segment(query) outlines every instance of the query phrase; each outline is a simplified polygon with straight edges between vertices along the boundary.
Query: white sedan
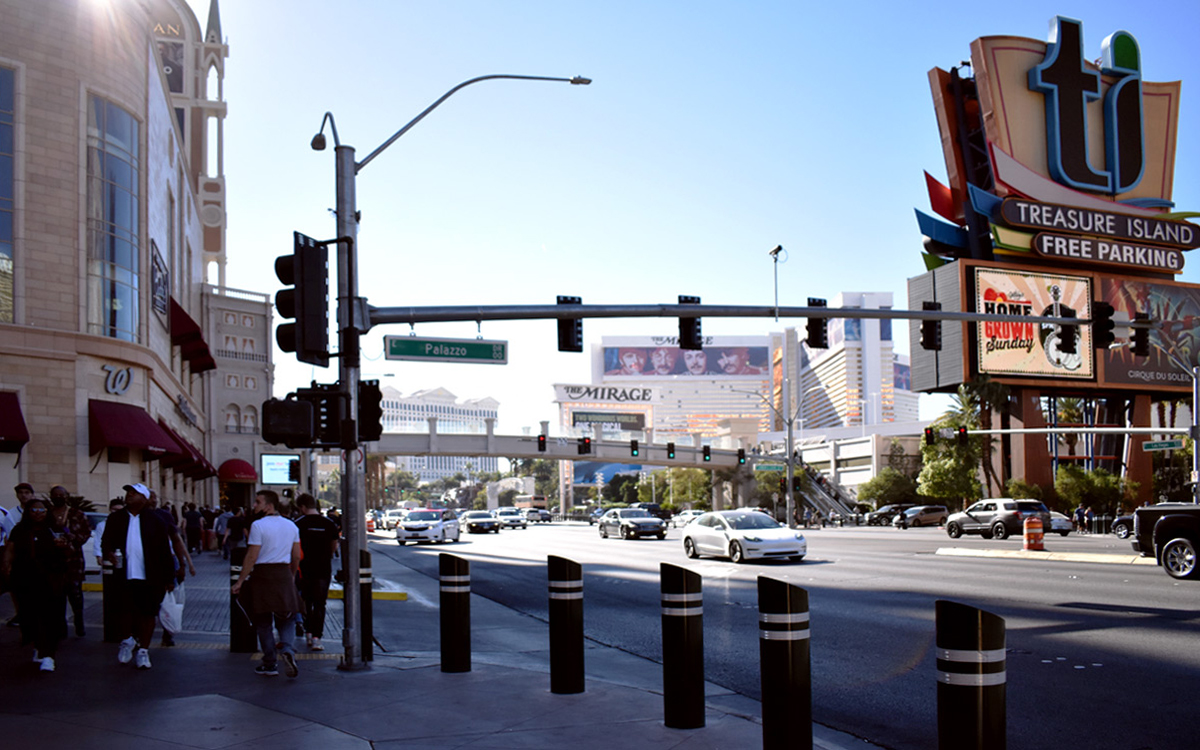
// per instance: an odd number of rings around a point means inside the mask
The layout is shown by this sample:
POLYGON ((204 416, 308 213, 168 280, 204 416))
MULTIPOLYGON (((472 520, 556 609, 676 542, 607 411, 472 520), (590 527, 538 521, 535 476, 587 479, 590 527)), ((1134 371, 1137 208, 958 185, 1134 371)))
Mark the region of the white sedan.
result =
POLYGON ((807 552, 807 543, 802 533, 781 524, 762 512, 742 509, 705 513, 684 527, 683 549, 689 558, 697 558, 700 554, 728 557, 735 563, 757 558, 789 558, 794 561, 801 561, 807 552))
POLYGON ((1056 512, 1050 512, 1051 519, 1050 528, 1044 530, 1044 533, 1057 533, 1065 537, 1073 530, 1073 522, 1066 515, 1056 512))

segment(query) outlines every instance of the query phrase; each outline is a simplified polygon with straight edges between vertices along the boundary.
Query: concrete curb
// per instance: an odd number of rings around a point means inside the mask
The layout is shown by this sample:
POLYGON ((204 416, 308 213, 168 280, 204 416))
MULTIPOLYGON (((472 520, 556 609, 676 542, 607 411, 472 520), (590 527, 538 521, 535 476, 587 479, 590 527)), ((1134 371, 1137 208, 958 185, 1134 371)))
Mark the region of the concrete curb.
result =
POLYGON ((935 555, 966 557, 990 557, 1046 561, 1109 564, 1155 565, 1157 560, 1137 555, 1098 553, 1060 553, 1044 551, 1016 550, 991 550, 971 548, 937 548, 935 555))

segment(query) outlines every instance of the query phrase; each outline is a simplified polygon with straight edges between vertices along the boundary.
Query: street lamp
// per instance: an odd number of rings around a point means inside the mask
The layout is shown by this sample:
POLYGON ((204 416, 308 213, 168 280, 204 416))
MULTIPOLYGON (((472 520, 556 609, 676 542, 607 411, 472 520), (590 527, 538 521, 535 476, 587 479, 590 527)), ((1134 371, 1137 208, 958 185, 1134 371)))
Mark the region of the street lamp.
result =
MULTIPOLYGON (((588 85, 592 80, 578 76, 567 78, 496 74, 469 79, 452 88, 400 129, 362 161, 355 163, 355 148, 340 143, 332 112, 325 113, 318 132, 310 143, 312 150, 325 150, 324 126, 328 122, 334 139, 338 270, 339 390, 351 421, 355 419, 358 411, 358 389, 360 377, 360 336, 371 328, 366 299, 358 297, 356 175, 370 162, 453 94, 467 86, 486 80, 503 79, 564 82, 574 85, 588 85)), ((342 566, 351 568, 344 587, 343 637, 344 655, 339 668, 348 670, 364 668, 362 641, 362 603, 359 568, 370 568, 361 554, 366 546, 364 515, 364 471, 357 461, 358 438, 356 434, 342 436, 343 464, 345 471, 342 492, 346 546, 342 566)))
POLYGON ((730 392, 756 396, 787 426, 786 441, 786 483, 785 492, 787 520, 788 526, 794 528, 794 494, 793 487, 795 472, 793 423, 798 420, 798 412, 790 415, 780 412, 773 403, 759 392, 753 391, 745 391, 729 388, 730 392))
POLYGON ((1191 437, 1193 442, 1192 447, 1192 470, 1190 478, 1192 485, 1193 503, 1200 503, 1200 453, 1197 449, 1197 443, 1200 436, 1200 417, 1197 413, 1197 408, 1200 403, 1200 365, 1189 366, 1176 355, 1174 348, 1170 350, 1163 350, 1172 363, 1190 375, 1192 380, 1192 399, 1191 410, 1192 414, 1191 437))

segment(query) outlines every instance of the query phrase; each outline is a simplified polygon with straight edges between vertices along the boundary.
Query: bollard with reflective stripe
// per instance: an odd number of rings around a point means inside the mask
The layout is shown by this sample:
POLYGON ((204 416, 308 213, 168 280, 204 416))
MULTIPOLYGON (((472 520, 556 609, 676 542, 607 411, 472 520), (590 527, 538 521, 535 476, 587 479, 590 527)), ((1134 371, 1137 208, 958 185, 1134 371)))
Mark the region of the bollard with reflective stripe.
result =
POLYGON ((109 643, 116 643, 123 639, 121 624, 121 590, 124 583, 124 571, 115 570, 112 561, 104 560, 102 564, 102 598, 103 620, 103 641, 109 643))
POLYGON ((705 727, 703 640, 703 601, 701 575, 681 567, 660 563, 662 609, 664 721, 666 727, 684 729, 705 727))
POLYGON ((470 584, 469 561, 443 552, 439 555, 440 595, 441 672, 471 672, 470 613, 470 584))
POLYGON ((969 606, 939 599, 935 604, 936 619, 937 696, 939 747, 984 750, 1003 750, 1006 746, 1006 631, 1004 618, 969 606))
POLYGON ((584 692, 583 583, 581 565, 571 560, 555 556, 548 556, 550 675, 551 692, 557 694, 571 694, 584 692))
MULTIPOLYGON (((229 616, 230 653, 255 653, 258 649, 257 633, 251 621, 249 612, 239 601, 239 597, 231 592, 229 616)), ((230 586, 237 581, 242 570, 242 564, 247 552, 247 547, 235 547, 230 550, 230 586)), ((247 581, 244 586, 252 586, 253 582, 247 581)))
POLYGON ((361 658, 365 662, 373 662, 373 606, 372 587, 373 575, 370 552, 365 549, 360 549, 360 608, 361 612, 360 635, 361 640, 360 649, 361 658))
POLYGON ((760 576, 758 582, 760 664, 764 750, 779 748, 811 749, 813 745, 812 724, 812 702, 808 592, 800 587, 760 576))

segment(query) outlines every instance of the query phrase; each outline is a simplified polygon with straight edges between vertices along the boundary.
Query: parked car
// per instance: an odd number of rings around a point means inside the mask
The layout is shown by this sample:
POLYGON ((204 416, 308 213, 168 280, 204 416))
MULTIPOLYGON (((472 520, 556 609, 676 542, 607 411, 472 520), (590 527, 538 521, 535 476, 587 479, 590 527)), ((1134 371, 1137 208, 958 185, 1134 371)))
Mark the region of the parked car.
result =
POLYGON ((893 519, 893 525, 917 528, 923 526, 932 526, 944 524, 949 514, 945 506, 935 505, 927 506, 914 506, 903 511, 893 519))
POLYGON ((885 526, 891 523, 896 515, 914 506, 914 504, 908 503, 901 503, 899 504, 891 504, 885 505, 866 515, 866 519, 867 525, 876 525, 885 526))
POLYGON ((405 516, 395 525, 395 534, 398 544, 402 546, 407 543, 459 541, 461 532, 458 517, 455 511, 447 509, 413 509, 405 512, 405 516))
MULTIPOLYGON (((1057 533, 1065 537, 1073 530, 1073 524, 1072 520, 1062 513, 1050 512, 1051 520, 1051 524, 1045 533, 1057 533)), ((1125 538, 1131 530, 1132 523, 1130 523, 1130 530, 1120 538, 1125 538)))
POLYGON ((503 507, 496 509, 494 516, 501 521, 503 527, 508 528, 518 528, 523 529, 527 528, 528 522, 525 515, 521 510, 514 507, 503 507))
POLYGON ((705 513, 685 527, 683 540, 684 552, 691 559, 703 554, 728 557, 735 563, 757 558, 788 558, 798 562, 808 553, 804 534, 779 523, 764 513, 742 509, 705 513))
POLYGON ((383 519, 383 529, 394 529, 404 517, 408 510, 402 509, 392 509, 384 512, 383 519))
POLYGON ((523 511, 527 521, 531 523, 547 523, 552 521, 552 515, 548 510, 540 508, 527 508, 523 511))
POLYGON ((460 517, 460 523, 467 533, 485 533, 490 532, 499 533, 501 526, 501 521, 487 511, 470 511, 463 513, 460 517))
POLYGON ((1133 550, 1145 556, 1152 556, 1170 577, 1177 579, 1200 579, 1200 505, 1192 503, 1166 502, 1137 508, 1134 517, 1133 550))
POLYGON ((1039 517, 1042 521, 1044 530, 1051 527, 1051 519, 1050 512, 1042 502, 1034 500, 1005 498, 993 498, 978 501, 962 512, 950 515, 946 522, 946 532, 952 538, 957 538, 964 534, 979 534, 985 538, 994 538, 1002 540, 1013 534, 1022 534, 1025 520, 1030 517, 1039 517))
POLYGON ((692 509, 682 511, 674 516, 671 521, 672 525, 678 528, 685 526, 693 521, 703 515, 704 511, 692 509))
POLYGON ((666 528, 663 520, 652 515, 646 510, 642 508, 615 508, 607 511, 597 520, 600 538, 607 538, 610 533, 619 535, 623 539, 635 539, 645 536, 656 536, 660 540, 666 537, 666 528))
POLYGON ((1115 518, 1112 524, 1111 529, 1112 533, 1116 535, 1119 539, 1125 539, 1131 536, 1133 532, 1133 515, 1122 515, 1115 518))

